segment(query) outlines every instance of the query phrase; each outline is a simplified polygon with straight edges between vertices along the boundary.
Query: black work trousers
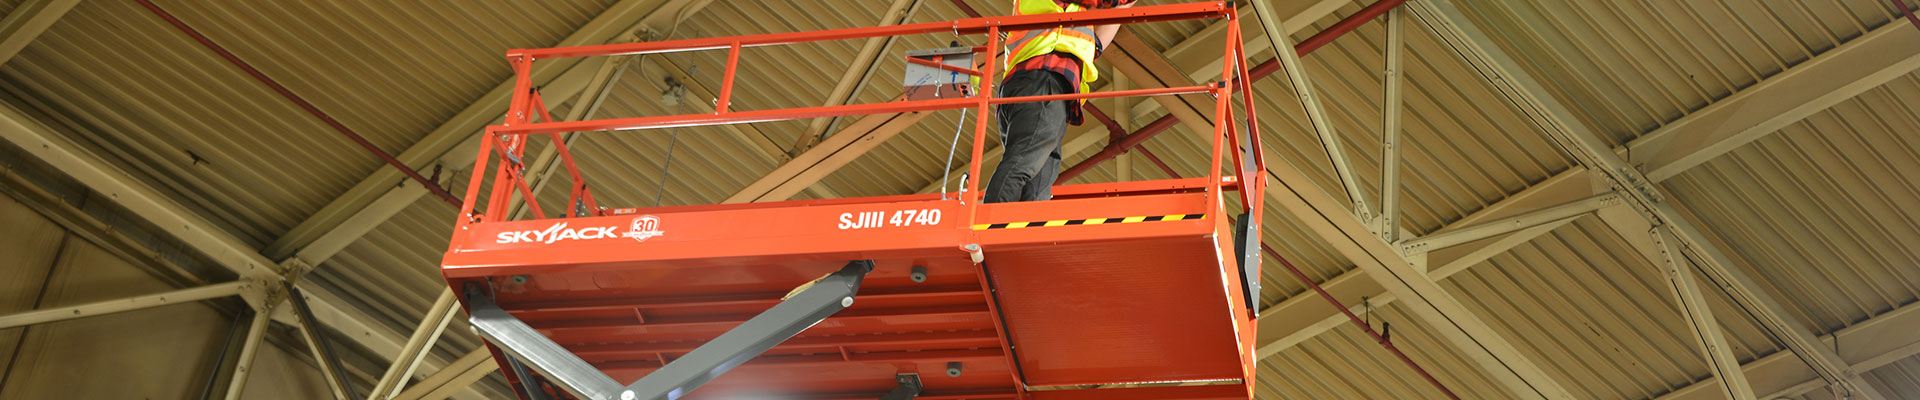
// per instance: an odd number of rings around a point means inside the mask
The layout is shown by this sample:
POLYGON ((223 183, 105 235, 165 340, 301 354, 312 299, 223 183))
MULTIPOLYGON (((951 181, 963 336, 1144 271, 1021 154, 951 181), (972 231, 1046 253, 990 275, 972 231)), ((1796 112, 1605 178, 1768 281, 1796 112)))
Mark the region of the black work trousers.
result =
MULTIPOLYGON (((985 194, 985 203, 1044 200, 1052 198, 1051 189, 1060 171, 1062 143, 1068 122, 1068 108, 1072 100, 1000 104, 997 109, 1004 152, 1003 158, 988 183, 985 194)), ((1068 80, 1055 72, 1043 70, 1025 70, 1011 74, 997 86, 998 97, 1012 97, 1063 94, 1072 92, 1068 80)))

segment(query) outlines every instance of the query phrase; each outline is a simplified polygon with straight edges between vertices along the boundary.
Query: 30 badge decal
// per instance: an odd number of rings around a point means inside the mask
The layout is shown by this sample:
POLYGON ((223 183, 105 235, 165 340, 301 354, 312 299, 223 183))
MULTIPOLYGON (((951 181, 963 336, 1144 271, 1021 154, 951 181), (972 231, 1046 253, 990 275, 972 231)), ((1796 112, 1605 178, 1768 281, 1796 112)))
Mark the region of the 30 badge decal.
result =
POLYGON ((654 237, 663 236, 664 232, 659 229, 660 223, 659 218, 651 215, 643 215, 632 220, 629 231, 621 236, 631 238, 637 241, 643 242, 654 237))
POLYGON ((559 222, 540 230, 503 231, 496 234, 496 244, 523 244, 527 243, 552 244, 562 241, 593 240, 625 237, 641 242, 664 235, 664 231, 660 230, 660 219, 651 215, 643 215, 632 220, 626 233, 617 233, 619 226, 595 226, 572 228, 569 222, 559 222))

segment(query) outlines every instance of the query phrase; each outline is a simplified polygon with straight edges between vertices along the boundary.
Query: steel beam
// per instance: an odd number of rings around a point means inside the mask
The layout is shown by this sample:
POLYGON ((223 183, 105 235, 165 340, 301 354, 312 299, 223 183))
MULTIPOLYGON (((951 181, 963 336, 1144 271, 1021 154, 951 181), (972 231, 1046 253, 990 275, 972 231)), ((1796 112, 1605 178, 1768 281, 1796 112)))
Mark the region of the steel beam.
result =
MULTIPOLYGON (((1197 84, 1185 77, 1184 71, 1180 71, 1162 54, 1150 45, 1133 35, 1130 30, 1122 29, 1102 56, 1115 71, 1126 76, 1139 89, 1191 86, 1197 84)), ((1179 96, 1155 96, 1150 99, 1157 103, 1179 122, 1183 124, 1192 132, 1213 133, 1211 100, 1205 95, 1183 95, 1179 96), (1209 108, 1195 108, 1204 104, 1209 108)), ((1215 42, 1215 46, 1224 46, 1224 40, 1215 42)), ((1204 138, 1203 143, 1211 143, 1211 138, 1204 138)))
MULTIPOLYGON (((1821 110, 1806 104, 1833 104, 1835 98, 1846 99, 1890 73, 1915 70, 1913 65, 1900 61, 1910 58, 1899 50, 1920 47, 1912 30, 1890 23, 1771 77, 1613 150, 1619 154, 1634 154, 1633 161, 1647 171, 1667 171, 1648 176, 1658 182, 1686 170, 1674 164, 1679 160, 1704 161, 1730 150, 1722 141, 1706 139, 1740 137, 1731 132, 1772 132, 1757 128, 1781 115, 1796 121, 1821 110)), ((1331 308, 1303 298, 1286 300, 1262 314, 1287 318, 1261 318, 1261 355, 1272 355, 1307 337, 1344 322, 1331 308)), ((1593 173, 1576 165, 1448 226, 1440 232, 1515 214, 1512 210, 1536 209, 1542 205, 1573 200, 1593 192, 1588 187, 1593 173)), ((1380 301, 1384 291, 1366 279, 1350 279, 1351 273, 1327 281, 1324 286, 1345 298, 1369 297, 1380 301)), ((1475 245, 1440 250, 1426 256, 1429 264, 1452 266, 1431 268, 1436 280, 1452 274, 1447 268, 1464 268, 1474 264, 1446 262, 1447 258, 1479 253, 1489 247, 1475 245)), ((1643 243, 1645 229, 1619 227, 1614 210, 1601 210, 1602 220, 1642 249, 1653 248, 1643 243)), ((1629 211, 1621 210, 1628 218, 1639 219, 1629 211)), ((1506 238, 1532 237, 1515 233, 1506 238)), ((1759 139, 1747 135, 1747 141, 1759 139)))
MULTIPOLYGON (((1426 271, 1434 280, 1442 280, 1489 259, 1574 221, 1577 217, 1570 217, 1546 224, 1522 230, 1482 246, 1475 246, 1475 250, 1459 258, 1426 271)), ((1257 356, 1261 358, 1272 356, 1336 327, 1348 325, 1348 321, 1343 315, 1336 315, 1316 320, 1304 319, 1295 323, 1280 337, 1257 348, 1257 356)), ((1348 298, 1366 298, 1369 304, 1351 306, 1348 312, 1361 313, 1368 307, 1378 309, 1399 299, 1392 294, 1381 292, 1376 294, 1358 293, 1348 290, 1348 298)), ((1347 290, 1359 285, 1355 282, 1371 283, 1363 275, 1362 271, 1354 270, 1329 280, 1327 284, 1343 284, 1347 290)), ((1275 309, 1292 311, 1297 314, 1304 304, 1318 303, 1305 296, 1296 296, 1280 303, 1275 309)), ((1284 312, 1277 314, 1262 313, 1260 323, 1282 321, 1284 312)))
POLYGON ((80 0, 27 0, 18 5, 0 21, 0 64, 3 64, 17 54, 75 6, 80 0))
MULTIPOLYGON (((9 104, 0 104, 0 138, 8 141, 71 177, 80 184, 125 208, 136 217, 147 221, 186 246, 205 255, 215 264, 261 285, 280 285, 283 279, 278 265, 268 260, 241 240, 171 199, 156 189, 88 151, 75 142, 9 104)), ((362 312, 340 306, 342 297, 302 280, 297 286, 311 295, 311 305, 319 320, 340 330, 361 345, 381 355, 396 354, 403 339, 379 321, 362 312)), ((267 299, 263 296, 242 292, 251 307, 262 308, 267 299)), ((293 315, 271 314, 274 318, 293 325, 293 315)), ((477 392, 470 392, 464 397, 478 397, 477 392)), ((442 365, 436 361, 429 366, 442 365)))
POLYGON ((1372 233, 1367 224, 1348 210, 1344 204, 1320 189, 1305 174, 1285 162, 1269 165, 1268 173, 1276 184, 1268 191, 1281 209, 1287 211, 1310 232, 1328 241, 1329 245, 1395 296, 1437 336, 1456 349, 1491 379, 1516 396, 1560 399, 1573 398, 1572 393, 1543 369, 1542 364, 1521 351, 1424 272, 1418 269, 1391 245, 1372 233))
MULTIPOLYGON (((1920 355, 1920 303, 1911 303, 1840 330, 1833 335, 1819 338, 1824 345, 1830 346, 1837 341, 1842 344, 1839 355, 1855 370, 1868 371, 1920 355)), ((1798 398, 1801 394, 1829 387, 1825 381, 1789 351, 1781 351, 1749 361, 1741 366, 1744 375, 1749 378, 1755 392, 1766 394, 1760 398, 1771 399, 1798 398)), ((1708 377, 1655 398, 1659 400, 1706 400, 1723 398, 1718 380, 1708 377)))
POLYGON ((1714 376, 1718 379, 1727 398, 1738 400, 1755 400, 1755 394, 1740 368, 1739 360, 1733 353, 1709 305, 1707 296, 1699 289, 1693 265, 1687 258, 1669 230, 1664 228, 1655 228, 1648 233, 1660 247, 1661 265, 1679 309, 1695 339, 1714 376))
MULTIPOLYGON (((1224 42, 1227 24, 1223 21, 1214 23, 1161 52, 1181 71, 1185 71, 1189 80, 1196 82, 1212 81, 1219 78, 1222 60, 1211 55, 1220 52, 1219 45, 1224 42)), ((1277 14, 1282 15, 1281 22, 1283 29, 1290 33, 1298 33, 1311 27, 1319 21, 1338 12, 1341 7, 1354 3, 1354 0, 1318 0, 1314 1, 1279 1, 1272 4, 1277 14)), ((1115 118, 1136 119, 1145 118, 1159 110, 1160 104, 1156 102, 1140 102, 1128 108, 1114 111, 1115 118)), ((1245 50, 1247 59, 1257 59, 1271 54, 1272 48, 1268 46, 1248 46, 1245 50)), ((1241 29, 1244 41, 1256 43, 1265 41, 1264 29, 1241 29)))
POLYGON ((472 351, 450 363, 447 367, 422 379, 418 383, 395 396, 395 400, 439 400, 448 398, 455 392, 467 387, 497 370, 498 364, 493 362, 489 350, 484 347, 472 351))
POLYGON ((356 397, 350 385, 349 379, 336 351, 332 347, 331 341, 326 335, 326 328, 314 315, 307 302, 298 289, 288 287, 286 293, 287 299, 299 320, 298 329, 305 341, 312 357, 328 384, 333 398, 337 400, 350 400, 356 397))
MULTIPOLYGON (((1335 175, 1351 204, 1352 211, 1363 219, 1372 218, 1372 210, 1349 161, 1340 137, 1333 129, 1323 106, 1315 94, 1316 90, 1305 72, 1303 61, 1295 51, 1275 51, 1281 66, 1288 78, 1296 98, 1303 108, 1310 125, 1332 165, 1335 175)), ((1253 5, 1271 49, 1294 49, 1292 38, 1280 28, 1278 18, 1269 1, 1254 0, 1253 5)))
POLYGON ((1892 21, 1742 90, 1737 93, 1643 135, 1629 143, 1624 153, 1629 164, 1642 166, 1649 181, 1663 181, 1840 103, 1920 69, 1920 29, 1892 21))
POLYGON ((1402 27, 1405 18, 1403 9, 1394 8, 1385 17, 1387 27, 1383 84, 1384 109, 1382 115, 1383 139, 1381 205, 1376 232, 1389 242, 1399 241, 1399 201, 1400 185, 1399 180, 1401 115, 1404 106, 1401 93, 1404 38, 1402 27))
POLYGON ((186 303, 237 295, 255 289, 256 285, 248 280, 230 282, 153 294, 90 303, 72 306, 28 311, 4 316, 0 316, 0 329, 5 329, 131 311, 173 304, 186 303))
POLYGON ((1682 217, 1666 202, 1656 183, 1606 145, 1594 129, 1587 126, 1535 79, 1449 0, 1423 0, 1414 4, 1416 14, 1435 31, 1441 42, 1460 54, 1496 89, 1579 163, 1592 169, 1624 194, 1629 205, 1655 226, 1667 228, 1676 234, 1676 241, 1695 259, 1700 261, 1708 275, 1745 313, 1754 317, 1761 328, 1801 356, 1826 379, 1863 399, 1882 399, 1887 398, 1860 377, 1830 349, 1819 345, 1810 329, 1787 312, 1784 306, 1758 285, 1688 219, 1682 217))
MULTIPOLYGON (((867 38, 853 59, 856 63, 850 66, 829 93, 823 105, 833 106, 846 104, 868 80, 877 69, 886 49, 891 48, 897 36, 867 38)), ((790 153, 796 155, 813 146, 820 138, 829 133, 832 124, 838 118, 816 118, 809 124, 808 129, 802 132, 790 153)), ((877 25, 898 25, 910 18, 919 8, 920 0, 894 0, 877 25)))
POLYGON ((385 400, 398 395, 422 360, 431 350, 455 314, 461 310, 451 289, 443 290, 417 327, 391 365, 369 393, 368 400, 385 400))
POLYGON ((272 305, 256 310, 250 322, 242 349, 236 361, 225 397, 228 400, 236 400, 241 399, 260 346, 263 342, 267 333, 266 331, 271 321, 272 305))
MULTIPOLYGON (((1259 316, 1261 339, 1256 353, 1259 358, 1269 357, 1336 327, 1346 325, 1347 320, 1331 307, 1308 296, 1293 296, 1271 307, 1259 316)), ((1437 281, 1445 279, 1552 231, 1580 217, 1568 217, 1501 236, 1496 239, 1445 249, 1417 257, 1433 266, 1426 269, 1427 276, 1437 281)), ((1338 297, 1351 299, 1366 298, 1376 308, 1396 301, 1397 297, 1381 288, 1378 283, 1365 277, 1364 271, 1355 269, 1328 280, 1321 285, 1338 297)), ((1357 305, 1352 311, 1359 312, 1357 305)))
MULTIPOLYGON (((145 219, 178 238, 186 245, 202 252, 216 263, 231 270, 242 278, 265 282, 279 282, 281 277, 276 264, 266 261, 242 241, 217 229, 213 223, 168 198, 164 194, 84 149, 78 144, 9 104, 0 104, 0 136, 105 197, 125 207, 135 215, 145 219)), ((257 303, 258 299, 250 298, 249 303, 257 303)))
POLYGON ((1620 194, 1613 192, 1607 192, 1602 194, 1517 215, 1479 224, 1455 228, 1409 240, 1401 244, 1401 250, 1408 254, 1423 254, 1434 250, 1472 242, 1568 218, 1587 214, 1603 208, 1622 205, 1620 194))

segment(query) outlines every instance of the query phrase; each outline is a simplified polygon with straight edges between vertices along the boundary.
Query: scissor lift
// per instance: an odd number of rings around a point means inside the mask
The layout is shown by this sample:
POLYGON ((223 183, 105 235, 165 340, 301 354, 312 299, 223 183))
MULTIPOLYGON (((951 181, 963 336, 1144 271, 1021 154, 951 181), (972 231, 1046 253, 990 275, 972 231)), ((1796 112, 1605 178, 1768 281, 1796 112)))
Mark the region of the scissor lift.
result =
MULTIPOLYGON (((996 66, 1002 31, 1185 19, 1228 19, 1222 77, 1248 77, 1234 7, 1219 1, 1052 15, 992 17, 868 28, 513 51, 507 55, 519 78, 505 123, 488 128, 474 170, 493 174, 472 178, 442 271, 521 398, 654 399, 696 398, 921 399, 1247 399, 1253 391, 1260 207, 1263 163, 1248 84, 1241 78, 1197 86, 1016 98, 968 95, 840 106, 766 110, 729 110, 741 48, 908 34, 984 35, 986 45, 975 49, 985 66, 996 66), (1210 174, 1197 178, 1059 186, 1051 201, 984 204, 975 178, 960 193, 610 210, 599 205, 558 135, 564 132, 618 131, 961 108, 976 110, 969 176, 978 177, 993 105, 1013 102, 1181 94, 1212 95, 1217 101, 1210 174), (558 122, 550 118, 528 75, 535 60, 692 51, 729 51, 715 113, 558 122), (566 215, 543 216, 518 161, 534 136, 548 137, 573 181, 566 215), (534 219, 510 221, 505 211, 515 196, 529 203, 534 219), (1237 91, 1245 113, 1229 107, 1237 91)), ((955 69, 981 78, 979 93, 991 93, 997 68, 955 69)))

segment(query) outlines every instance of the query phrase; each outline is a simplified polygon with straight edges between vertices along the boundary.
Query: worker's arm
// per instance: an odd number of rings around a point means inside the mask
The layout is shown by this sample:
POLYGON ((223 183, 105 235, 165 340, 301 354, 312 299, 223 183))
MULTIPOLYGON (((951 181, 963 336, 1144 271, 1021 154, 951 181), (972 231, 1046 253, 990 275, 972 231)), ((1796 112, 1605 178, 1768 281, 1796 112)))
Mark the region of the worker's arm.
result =
MULTIPOLYGON (((1120 9, 1133 7, 1137 0, 1063 0, 1088 9, 1120 9)), ((1120 27, 1119 23, 1095 26, 1095 34, 1099 49, 1104 50, 1116 36, 1120 27)))

